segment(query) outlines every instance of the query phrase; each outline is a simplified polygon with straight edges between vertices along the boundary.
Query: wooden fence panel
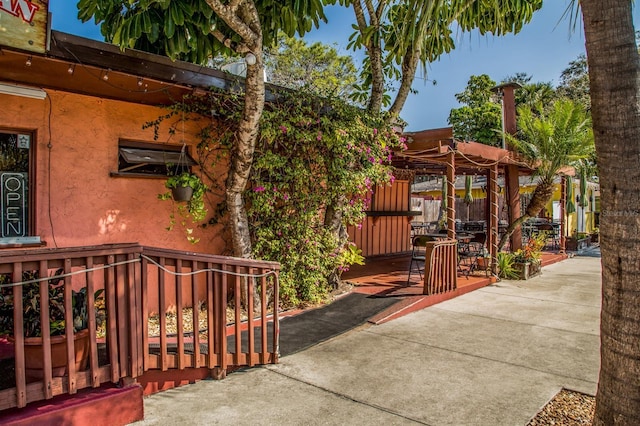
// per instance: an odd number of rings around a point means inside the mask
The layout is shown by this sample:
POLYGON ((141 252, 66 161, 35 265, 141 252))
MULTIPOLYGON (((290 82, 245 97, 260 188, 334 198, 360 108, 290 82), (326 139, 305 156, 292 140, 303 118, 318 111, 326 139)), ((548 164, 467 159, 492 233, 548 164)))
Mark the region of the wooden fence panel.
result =
POLYGON ((1 283, 10 282, 12 287, 0 289, 5 294, 11 294, 15 300, 13 316, 14 330, 15 387, 0 390, 0 411, 63 394, 72 394, 83 388, 96 387, 108 381, 116 383, 122 379, 138 377, 149 369, 181 369, 207 367, 223 378, 228 367, 277 362, 279 330, 278 313, 278 281, 279 267, 277 263, 141 247, 135 243, 77 248, 17 250, 5 251, 0 259, 1 283), (37 271, 30 276, 42 277, 27 281, 36 284, 43 304, 40 309, 41 322, 47 324, 49 320, 49 294, 53 275, 59 275, 64 296, 66 324, 74 323, 71 294, 85 288, 87 305, 96 309, 102 304, 100 322, 95 310, 87 308, 89 369, 77 372, 72 329, 67 329, 65 342, 66 366, 62 374, 52 363, 52 339, 47 326, 42 331, 44 347, 40 359, 43 366, 40 379, 27 376, 23 322, 24 271, 37 271), (159 332, 150 337, 149 317, 157 314, 159 332), (175 330, 168 331, 167 316, 177 317, 175 330), (207 315, 205 330, 200 327, 200 315, 207 315), (191 309, 191 321, 182 318, 182 312, 191 309), (95 299, 96 290, 103 291, 99 305, 95 299), (206 313, 198 311, 201 302, 207 305, 206 313), (233 321, 227 325, 227 308, 233 321), (99 321, 103 335, 98 336, 99 321), (153 301, 149 294, 159 295, 153 301), (176 300, 172 307, 167 300, 176 300), (232 304, 227 306, 228 295, 232 304))

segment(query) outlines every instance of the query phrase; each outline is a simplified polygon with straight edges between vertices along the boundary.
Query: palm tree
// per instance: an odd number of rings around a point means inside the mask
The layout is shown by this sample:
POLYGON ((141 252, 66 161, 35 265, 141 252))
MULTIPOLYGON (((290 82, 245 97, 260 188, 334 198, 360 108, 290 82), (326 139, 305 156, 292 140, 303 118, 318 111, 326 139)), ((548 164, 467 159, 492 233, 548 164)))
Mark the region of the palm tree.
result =
POLYGON ((538 179, 538 183, 530 201, 521 217, 513 221, 507 229, 499 244, 499 249, 502 249, 515 229, 528 219, 536 217, 553 196, 554 177, 565 167, 590 156, 594 149, 593 134, 590 118, 582 106, 569 100, 558 100, 545 111, 540 105, 535 111, 526 106, 521 106, 518 110, 519 118, 518 122, 519 130, 518 137, 506 135, 508 141, 536 170, 535 175, 538 179))
POLYGON ((638 211, 640 188, 640 109, 637 104, 640 94, 640 57, 638 53, 632 16, 633 1, 625 0, 580 0, 585 34, 593 123, 603 210, 600 223, 601 237, 602 267, 601 358, 594 425, 640 425, 640 296, 640 264, 638 260, 640 215, 638 211))

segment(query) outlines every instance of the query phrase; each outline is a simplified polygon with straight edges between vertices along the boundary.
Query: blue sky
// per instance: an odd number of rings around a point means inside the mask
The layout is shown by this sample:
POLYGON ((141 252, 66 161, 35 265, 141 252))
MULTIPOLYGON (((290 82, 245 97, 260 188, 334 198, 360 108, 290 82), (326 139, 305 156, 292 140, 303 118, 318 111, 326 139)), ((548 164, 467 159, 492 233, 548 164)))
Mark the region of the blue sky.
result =
MULTIPOLYGON (((406 130, 414 131, 448 126, 447 118, 451 109, 459 106, 454 95, 464 89, 471 75, 487 74, 496 82, 521 71, 533 77, 532 81, 550 82, 555 85, 559 82, 561 72, 584 51, 584 39, 581 22, 573 34, 568 20, 561 17, 567 6, 567 0, 545 0, 541 10, 535 13, 531 22, 519 34, 497 37, 474 34, 459 34, 456 43, 456 49, 428 67, 426 78, 421 73, 412 86, 419 93, 410 96, 401 115, 408 123, 406 130)), ((342 55, 353 54, 346 49, 353 19, 353 10, 335 6, 326 10, 330 22, 304 37, 309 42, 320 41, 327 44, 335 45, 342 55)), ((66 2, 54 1, 49 4, 53 29, 97 40, 102 40, 99 29, 91 22, 83 24, 77 20, 77 10, 66 2)), ((634 25, 640 21, 637 7, 634 11, 634 25)))

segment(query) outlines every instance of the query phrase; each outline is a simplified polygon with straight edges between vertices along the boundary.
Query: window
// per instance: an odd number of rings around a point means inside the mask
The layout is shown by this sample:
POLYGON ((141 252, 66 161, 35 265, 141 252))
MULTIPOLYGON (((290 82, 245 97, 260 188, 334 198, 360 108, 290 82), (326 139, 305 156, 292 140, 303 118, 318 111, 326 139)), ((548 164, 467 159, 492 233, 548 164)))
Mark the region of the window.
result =
POLYGON ((33 137, 32 133, 4 131, 0 131, 0 245, 17 244, 40 243, 39 237, 32 237, 35 228, 33 218, 33 157, 33 137))
POLYGON ((183 147, 178 145, 167 145, 125 140, 119 141, 118 167, 118 172, 113 172, 112 175, 117 176, 158 177, 165 177, 174 172, 176 167, 188 169, 196 163, 190 155, 187 148, 183 151, 183 147))

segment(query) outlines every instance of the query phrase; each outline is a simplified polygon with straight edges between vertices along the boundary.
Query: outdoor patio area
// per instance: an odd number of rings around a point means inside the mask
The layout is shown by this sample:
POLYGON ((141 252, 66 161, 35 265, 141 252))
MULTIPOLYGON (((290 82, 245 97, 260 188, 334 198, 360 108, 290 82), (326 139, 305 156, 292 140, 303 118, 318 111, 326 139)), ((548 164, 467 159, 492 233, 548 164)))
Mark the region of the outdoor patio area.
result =
MULTIPOLYGON (((396 298, 397 302, 368 320, 372 323, 377 324, 383 323, 410 313, 489 285, 497 281, 496 277, 486 275, 484 271, 476 271, 470 275, 458 274, 457 288, 449 292, 431 295, 423 295, 423 283, 416 271, 412 272, 411 280, 407 286, 411 256, 407 255, 369 258, 364 265, 354 265, 342 275, 342 279, 353 285, 353 292, 371 295, 377 297, 396 298)), ((566 259, 568 255, 555 252, 548 251, 542 253, 541 263, 543 267, 566 259)))

